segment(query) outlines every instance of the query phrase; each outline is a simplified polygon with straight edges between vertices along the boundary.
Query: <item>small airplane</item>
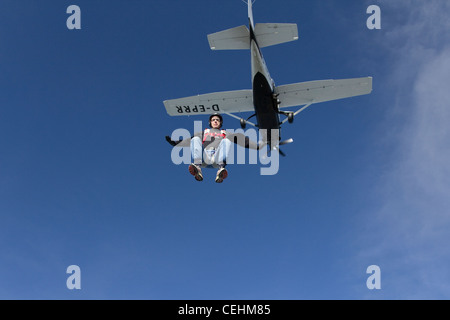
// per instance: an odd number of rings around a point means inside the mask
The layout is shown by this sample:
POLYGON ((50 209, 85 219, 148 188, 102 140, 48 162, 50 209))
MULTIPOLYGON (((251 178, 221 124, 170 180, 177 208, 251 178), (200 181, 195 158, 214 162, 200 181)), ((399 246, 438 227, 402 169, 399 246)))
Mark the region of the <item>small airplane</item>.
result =
POLYGON ((293 142, 293 139, 281 141, 280 132, 281 125, 287 122, 292 123, 295 116, 313 104, 340 99, 368 94, 372 92, 372 77, 368 77, 334 80, 324 80, 304 82, 277 86, 271 77, 261 51, 261 48, 288 42, 298 40, 298 29, 296 24, 286 23, 253 23, 252 0, 247 0, 248 10, 249 28, 244 25, 207 35, 211 50, 251 50, 252 89, 217 92, 170 100, 166 100, 163 102, 167 112, 170 116, 184 116, 219 113, 226 114, 239 120, 243 130, 247 123, 259 128, 262 135, 262 145, 268 145, 270 150, 276 149, 283 155, 278 146, 293 142), (233 114, 243 112, 253 112, 246 120, 233 114), (285 111, 280 109, 294 106, 301 107, 296 111, 285 111), (253 123, 248 120, 256 115, 257 123, 253 123), (286 117, 282 122, 280 119, 280 114, 286 117))

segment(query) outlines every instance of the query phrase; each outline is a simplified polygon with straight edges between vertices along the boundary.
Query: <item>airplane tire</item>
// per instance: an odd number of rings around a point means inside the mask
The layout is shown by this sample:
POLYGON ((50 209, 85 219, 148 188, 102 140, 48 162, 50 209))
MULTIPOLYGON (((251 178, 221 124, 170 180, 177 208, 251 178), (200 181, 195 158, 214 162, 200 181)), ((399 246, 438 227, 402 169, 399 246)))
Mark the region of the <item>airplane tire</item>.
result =
POLYGON ((294 119, 294 114, 293 113, 289 113, 288 117, 288 121, 289 123, 293 123, 294 119))

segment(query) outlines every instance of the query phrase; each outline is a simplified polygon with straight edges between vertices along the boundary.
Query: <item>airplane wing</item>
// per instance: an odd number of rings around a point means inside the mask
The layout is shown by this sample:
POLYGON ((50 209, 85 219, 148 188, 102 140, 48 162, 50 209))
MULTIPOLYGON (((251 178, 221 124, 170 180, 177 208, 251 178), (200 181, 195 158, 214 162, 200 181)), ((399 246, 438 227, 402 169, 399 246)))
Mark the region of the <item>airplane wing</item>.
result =
POLYGON ((236 113, 241 112, 254 111, 253 100, 253 94, 252 90, 238 90, 234 91, 230 91, 205 94, 183 98, 170 100, 165 100, 164 103, 167 113, 171 116, 184 116, 204 114, 211 114, 216 112, 223 113, 236 113))
POLYGON ((278 96, 281 108, 287 107, 298 106, 307 104, 316 103, 346 98, 356 96, 368 94, 372 91, 372 77, 362 77, 364 78, 359 78, 336 80, 324 80, 305 82, 279 86, 275 88, 275 92, 278 96))

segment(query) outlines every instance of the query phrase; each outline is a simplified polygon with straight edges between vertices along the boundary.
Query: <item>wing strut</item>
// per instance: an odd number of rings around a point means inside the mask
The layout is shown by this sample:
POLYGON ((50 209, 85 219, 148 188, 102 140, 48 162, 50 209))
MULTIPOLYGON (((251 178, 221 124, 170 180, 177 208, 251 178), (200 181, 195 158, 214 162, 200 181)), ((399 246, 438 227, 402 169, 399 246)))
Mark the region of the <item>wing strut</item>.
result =
MULTIPOLYGON (((303 111, 314 103, 314 101, 304 106, 298 110, 292 115, 296 116, 299 113, 303 111)), ((287 121, 288 121, 288 118, 287 118, 280 123, 283 124, 287 121)))
MULTIPOLYGON (((241 120, 242 118, 230 113, 225 113, 227 112, 223 113, 234 118, 238 120, 241 120)), ((255 124, 249 121, 244 121, 247 123, 255 127, 258 127, 255 124)))

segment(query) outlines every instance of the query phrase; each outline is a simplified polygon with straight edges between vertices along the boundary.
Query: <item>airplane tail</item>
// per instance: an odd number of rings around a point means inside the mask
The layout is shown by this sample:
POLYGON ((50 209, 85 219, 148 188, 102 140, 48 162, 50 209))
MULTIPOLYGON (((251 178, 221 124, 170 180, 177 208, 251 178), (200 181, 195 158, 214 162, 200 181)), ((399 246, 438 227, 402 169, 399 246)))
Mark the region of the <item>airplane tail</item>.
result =
MULTIPOLYGON (((287 42, 293 41, 298 39, 298 30, 296 24, 282 23, 256 23, 254 32, 256 40, 260 48, 271 46, 287 42)), ((207 36, 211 50, 241 50, 250 49, 250 33, 248 29, 245 25, 210 34, 207 36)))
MULTIPOLYGON (((260 48, 266 47, 283 43, 293 41, 298 39, 298 29, 296 24, 284 23, 260 23, 254 24, 253 20, 252 5, 252 0, 248 0, 248 7, 249 27, 253 32, 257 43, 260 48)), ((245 25, 210 34, 207 36, 211 50, 235 50, 250 49, 251 33, 245 25)))

